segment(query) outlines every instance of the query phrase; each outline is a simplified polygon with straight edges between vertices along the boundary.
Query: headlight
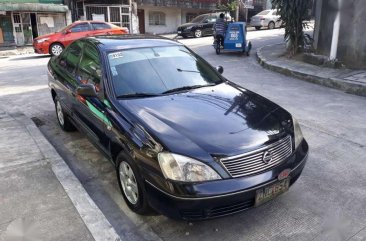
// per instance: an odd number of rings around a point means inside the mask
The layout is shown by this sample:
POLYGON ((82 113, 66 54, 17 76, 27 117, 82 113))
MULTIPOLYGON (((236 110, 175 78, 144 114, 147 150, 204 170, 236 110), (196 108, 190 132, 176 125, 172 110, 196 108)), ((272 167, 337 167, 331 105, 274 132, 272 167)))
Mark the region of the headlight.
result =
POLYGON ((205 164, 199 161, 180 155, 164 152, 158 154, 158 160, 161 168, 165 177, 165 178, 178 181, 189 182, 195 182, 220 179, 222 178, 211 168, 205 164))
POLYGON ((186 27, 186 30, 188 30, 192 29, 193 26, 190 26, 186 27))
POLYGON ((50 38, 40 38, 42 39, 38 39, 37 42, 37 43, 41 43, 48 40, 50 38))
POLYGON ((303 135, 299 124, 297 120, 293 117, 292 116, 294 131, 294 135, 295 149, 296 149, 303 139, 303 135))

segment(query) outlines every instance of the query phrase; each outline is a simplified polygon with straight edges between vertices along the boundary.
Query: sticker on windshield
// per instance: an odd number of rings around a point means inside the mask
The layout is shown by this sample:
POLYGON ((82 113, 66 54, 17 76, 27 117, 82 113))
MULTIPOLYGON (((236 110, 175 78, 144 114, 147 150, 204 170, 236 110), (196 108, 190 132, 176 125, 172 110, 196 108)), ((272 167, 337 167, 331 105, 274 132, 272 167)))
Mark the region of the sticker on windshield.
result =
POLYGON ((110 54, 111 55, 111 59, 115 59, 123 57, 123 53, 122 52, 119 52, 110 54))
POLYGON ((115 66, 111 67, 111 71, 113 76, 117 76, 118 74, 118 73, 115 67, 113 67, 115 66))

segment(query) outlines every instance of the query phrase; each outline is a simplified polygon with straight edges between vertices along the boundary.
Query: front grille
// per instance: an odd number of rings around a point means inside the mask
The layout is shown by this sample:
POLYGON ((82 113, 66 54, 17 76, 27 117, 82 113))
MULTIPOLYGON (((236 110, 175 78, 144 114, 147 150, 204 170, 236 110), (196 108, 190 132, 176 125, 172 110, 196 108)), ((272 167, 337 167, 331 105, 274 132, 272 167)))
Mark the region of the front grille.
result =
POLYGON ((232 214, 243 211, 254 206, 254 199, 250 199, 250 200, 233 203, 226 205, 211 208, 207 209, 188 209, 182 210, 181 209, 180 214, 183 219, 190 220, 199 220, 213 218, 220 217, 232 214))
POLYGON ((250 175, 257 173, 262 172, 271 168, 275 167, 291 155, 292 151, 292 145, 291 136, 286 136, 286 137, 268 146, 241 155, 225 158, 220 159, 221 162, 230 175, 235 178, 250 175), (267 163, 262 160, 266 152, 267 157, 269 152, 273 158, 267 163))

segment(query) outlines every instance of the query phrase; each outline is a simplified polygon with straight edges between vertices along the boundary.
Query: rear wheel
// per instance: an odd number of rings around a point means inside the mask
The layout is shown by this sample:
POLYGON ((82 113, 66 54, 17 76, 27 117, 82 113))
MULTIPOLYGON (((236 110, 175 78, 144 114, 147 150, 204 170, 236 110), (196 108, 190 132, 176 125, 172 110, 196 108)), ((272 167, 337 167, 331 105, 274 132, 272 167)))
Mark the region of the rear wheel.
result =
POLYGON ((143 183, 143 181, 140 175, 137 167, 132 158, 125 153, 121 152, 118 156, 116 160, 117 166, 117 173, 119 185, 124 199, 129 208, 133 211, 139 214, 146 214, 151 210, 147 202, 146 196, 146 192, 143 183))
POLYGON ((194 37, 197 38, 203 37, 202 36, 202 31, 200 29, 196 29, 194 33, 194 37))
POLYGON ((75 129, 74 125, 72 124, 68 118, 68 117, 64 111, 60 102, 57 96, 55 98, 55 106, 57 119, 60 126, 64 131, 69 132, 74 131, 75 129))
POLYGON ((216 54, 219 55, 221 51, 221 47, 220 40, 217 40, 216 42, 216 46, 215 51, 216 49, 216 54))
POLYGON ((271 21, 268 25, 268 29, 274 29, 275 27, 275 23, 271 21))
POLYGON ((50 46, 50 50, 49 53, 53 56, 59 56, 62 52, 64 48, 64 46, 62 44, 58 43, 54 43, 50 46))
POLYGON ((259 26, 255 26, 256 31, 257 30, 260 30, 262 28, 259 26))

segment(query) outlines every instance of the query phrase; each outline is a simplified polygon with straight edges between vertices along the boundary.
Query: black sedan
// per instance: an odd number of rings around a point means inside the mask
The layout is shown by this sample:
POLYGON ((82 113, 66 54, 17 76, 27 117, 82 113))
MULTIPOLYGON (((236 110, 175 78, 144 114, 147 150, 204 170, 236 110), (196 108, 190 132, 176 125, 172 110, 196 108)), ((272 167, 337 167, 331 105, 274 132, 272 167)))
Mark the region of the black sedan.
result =
POLYGON ((222 76, 223 67, 214 68, 199 56, 178 42, 153 36, 138 36, 131 35, 87 38, 75 41, 58 57, 53 57, 48 64, 50 89, 55 105, 58 122, 63 130, 70 131, 76 128, 85 134, 105 156, 109 158, 115 166, 122 194, 128 206, 137 213, 146 213, 150 207, 171 218, 197 220, 218 217, 238 212, 264 203, 287 191, 300 175, 304 167, 308 151, 308 145, 301 132, 298 122, 284 109, 263 97, 229 81, 222 76))

